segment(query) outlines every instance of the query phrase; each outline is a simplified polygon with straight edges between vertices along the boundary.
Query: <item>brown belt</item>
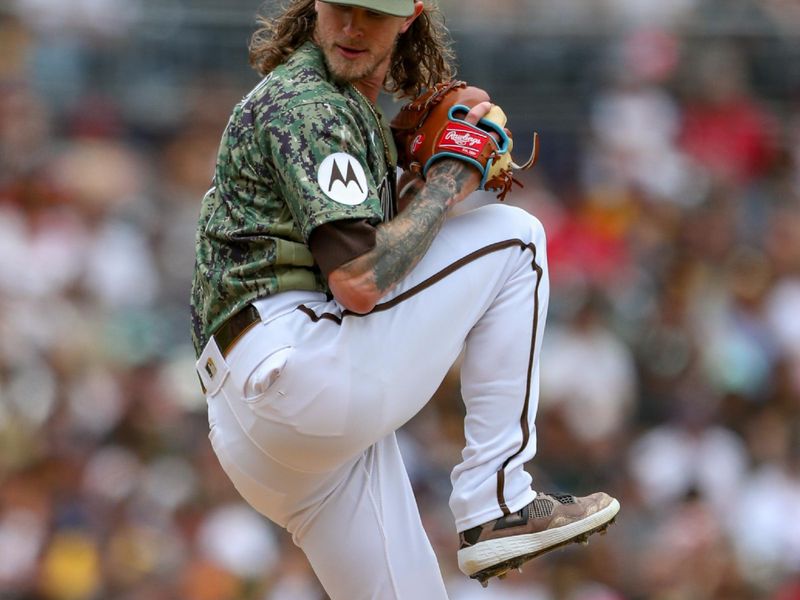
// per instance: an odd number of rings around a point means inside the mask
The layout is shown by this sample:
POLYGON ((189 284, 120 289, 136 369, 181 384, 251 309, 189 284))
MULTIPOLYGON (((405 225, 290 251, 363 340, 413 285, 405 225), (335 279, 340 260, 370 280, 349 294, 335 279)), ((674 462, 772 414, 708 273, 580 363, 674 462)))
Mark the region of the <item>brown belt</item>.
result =
POLYGON ((260 321, 260 316, 256 308, 252 305, 249 305, 229 318, 214 332, 213 337, 222 355, 226 357, 240 338, 251 328, 260 321))

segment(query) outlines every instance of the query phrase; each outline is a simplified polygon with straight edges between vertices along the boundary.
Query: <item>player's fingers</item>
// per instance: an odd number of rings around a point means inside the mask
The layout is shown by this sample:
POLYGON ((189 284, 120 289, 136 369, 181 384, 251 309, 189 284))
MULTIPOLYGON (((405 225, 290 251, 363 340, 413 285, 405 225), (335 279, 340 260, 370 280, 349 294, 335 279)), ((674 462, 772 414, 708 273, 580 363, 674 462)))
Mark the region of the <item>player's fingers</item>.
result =
POLYGON ((477 104, 469 110, 465 118, 466 121, 472 124, 477 124, 479 120, 486 116, 494 105, 489 101, 485 101, 477 104))

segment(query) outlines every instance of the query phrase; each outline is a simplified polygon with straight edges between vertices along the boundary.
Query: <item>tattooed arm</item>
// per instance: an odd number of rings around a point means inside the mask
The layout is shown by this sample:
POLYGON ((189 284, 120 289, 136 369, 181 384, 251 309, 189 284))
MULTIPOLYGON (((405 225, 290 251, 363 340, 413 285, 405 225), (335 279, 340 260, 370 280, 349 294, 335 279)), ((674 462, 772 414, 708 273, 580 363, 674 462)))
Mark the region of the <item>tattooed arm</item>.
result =
MULTIPOLYGON (((346 308, 358 313, 366 313, 373 309, 379 300, 410 272, 426 252, 443 224, 447 210, 464 199, 477 188, 480 178, 477 170, 460 161, 447 159, 439 161, 430 168, 425 181, 419 180, 412 182, 404 192, 401 203, 407 203, 407 207, 393 220, 382 224, 378 227, 375 247, 331 272, 328 278, 329 286, 335 298, 346 308)), ((491 104, 485 101, 472 109, 466 119, 476 122, 491 108, 491 104)))
POLYGON ((397 188, 399 195, 397 206, 397 213, 403 212, 411 201, 415 198, 421 187, 424 183, 424 179, 418 174, 409 171, 405 171, 398 180, 397 188))

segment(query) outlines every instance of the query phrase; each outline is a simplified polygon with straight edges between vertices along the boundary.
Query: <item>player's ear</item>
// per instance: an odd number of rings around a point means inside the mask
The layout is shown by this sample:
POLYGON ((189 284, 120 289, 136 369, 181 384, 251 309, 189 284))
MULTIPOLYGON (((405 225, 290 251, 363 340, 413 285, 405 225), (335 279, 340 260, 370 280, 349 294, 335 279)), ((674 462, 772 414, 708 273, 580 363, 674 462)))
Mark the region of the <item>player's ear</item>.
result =
POLYGON ((400 33, 402 34, 406 32, 411 26, 414 20, 422 13, 424 9, 424 3, 420 0, 415 0, 414 5, 414 12, 410 16, 406 18, 401 28, 400 33))

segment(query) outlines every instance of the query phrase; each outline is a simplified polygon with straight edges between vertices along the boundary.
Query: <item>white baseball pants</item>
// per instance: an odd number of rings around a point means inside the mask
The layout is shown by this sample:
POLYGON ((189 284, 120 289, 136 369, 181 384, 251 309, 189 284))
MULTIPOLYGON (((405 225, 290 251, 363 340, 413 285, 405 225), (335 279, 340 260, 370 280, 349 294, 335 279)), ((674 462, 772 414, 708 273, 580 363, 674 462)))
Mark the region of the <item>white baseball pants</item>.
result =
POLYGON ((249 330, 223 358, 212 339, 198 362, 198 371, 208 392, 210 438, 219 461, 240 493, 253 507, 291 533, 296 544, 302 548, 328 594, 335 600, 382 599, 443 599, 447 597, 435 555, 425 533, 393 433, 420 410, 436 390, 463 348, 465 353, 461 370, 462 393, 466 409, 464 459, 452 472, 451 508, 458 532, 522 508, 535 497, 524 463, 534 457, 536 442, 534 420, 538 402, 539 356, 549 295, 544 232, 539 221, 521 209, 495 203, 448 220, 418 266, 368 315, 351 314, 316 292, 286 292, 256 303, 262 322, 249 330), (202 367, 210 357, 218 367, 213 377, 202 367))

